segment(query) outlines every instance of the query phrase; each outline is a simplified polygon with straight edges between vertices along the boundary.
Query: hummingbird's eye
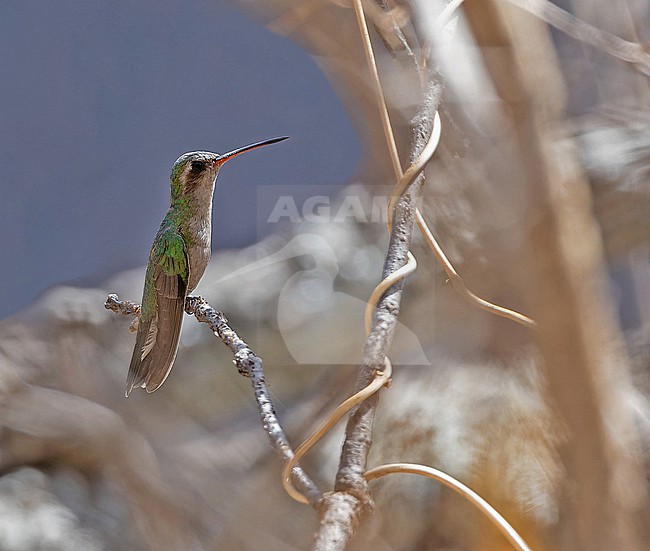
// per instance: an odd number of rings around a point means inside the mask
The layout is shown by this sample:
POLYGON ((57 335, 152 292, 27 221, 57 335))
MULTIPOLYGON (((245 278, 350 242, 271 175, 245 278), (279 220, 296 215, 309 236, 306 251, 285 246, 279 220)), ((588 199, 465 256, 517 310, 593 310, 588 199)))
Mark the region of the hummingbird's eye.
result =
POLYGON ((191 172, 195 174, 198 174, 205 170, 206 166, 205 162, 201 161, 192 161, 191 166, 191 172))

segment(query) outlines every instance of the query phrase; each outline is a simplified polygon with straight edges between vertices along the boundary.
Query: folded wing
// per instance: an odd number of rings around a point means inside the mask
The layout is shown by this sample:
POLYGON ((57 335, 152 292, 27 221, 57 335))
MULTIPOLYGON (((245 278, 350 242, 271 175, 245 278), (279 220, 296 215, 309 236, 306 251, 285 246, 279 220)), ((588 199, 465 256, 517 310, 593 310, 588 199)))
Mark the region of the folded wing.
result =
POLYGON ((185 244, 181 235, 175 231, 167 230, 159 233, 152 249, 146 277, 141 316, 136 338, 136 343, 128 372, 126 396, 135 386, 140 386, 152 393, 161 386, 171 371, 177 353, 182 324, 189 272, 189 267, 185 244))

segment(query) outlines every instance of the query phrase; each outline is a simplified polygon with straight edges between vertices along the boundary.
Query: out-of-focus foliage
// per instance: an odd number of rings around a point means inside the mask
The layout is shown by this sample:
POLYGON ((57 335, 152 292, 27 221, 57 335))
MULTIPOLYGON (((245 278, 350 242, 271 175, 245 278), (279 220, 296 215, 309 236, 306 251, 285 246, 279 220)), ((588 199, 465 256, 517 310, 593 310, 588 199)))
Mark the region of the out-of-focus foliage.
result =
MULTIPOLYGON (((136 392, 124 400, 123 387, 133 341, 127 321, 103 310, 102 303, 108 291, 138 301, 144 274, 142 269, 111 276, 99 290, 57 286, 21 315, 0 324, 0 393, 2 400, 0 455, 0 549, 305 549, 318 522, 314 512, 291 501, 281 490, 279 460, 271 454, 253 406, 248 382, 236 373, 227 350, 202 326, 187 318, 177 362, 167 383, 153 395, 136 392)), ((363 306, 380 275, 386 241, 385 218, 378 214, 393 180, 352 10, 338 0, 240 2, 273 30, 298 42, 318 58, 362 135, 364 155, 356 179, 335 198, 292 197, 278 206, 281 231, 250 248, 216 254, 198 291, 223 312, 264 361, 281 418, 296 445, 320 416, 352 392, 355 365, 363 354, 363 306)), ((416 237, 417 272, 407 282, 399 329, 391 354, 396 366, 395 382, 381 398, 371 462, 417 461, 444 469, 480 492, 519 529, 535 549, 553 548, 563 528, 558 522, 558 491, 564 475, 557 448, 567 444, 547 402, 532 334, 510 322, 471 308, 446 283, 432 255, 416 237)), ((416 54, 429 53, 446 87, 441 110, 444 126, 442 147, 428 170, 422 210, 470 288, 500 303, 526 310, 527 266, 522 266, 523 229, 535 225, 533 198, 521 184, 522 168, 507 155, 514 151, 511 123, 489 80, 464 19, 454 19, 443 29, 436 29, 422 2, 397 3, 387 16, 379 4, 368 3, 380 69, 400 143, 408 143, 408 128, 418 100, 406 94, 409 55, 387 38, 396 24, 410 41, 426 39, 416 54)), ((623 385, 621 396, 639 432, 646 469, 650 444, 649 357, 650 302, 648 161, 650 154, 647 82, 632 68, 549 30, 532 17, 525 20, 534 54, 526 52, 541 83, 547 73, 566 78, 545 100, 550 110, 568 100, 571 115, 559 129, 549 129, 554 149, 575 148, 591 185, 593 207, 607 254, 605 267, 611 276, 611 299, 618 307, 630 353, 634 386, 623 385), (597 91, 584 98, 583 81, 593 82, 597 91)), ((356 549, 504 549, 503 542, 461 499, 427 482, 397 478, 376 484, 376 514, 362 528, 356 549)), ((303 464, 327 488, 339 457, 340 434, 335 434, 303 464)), ((617 2, 647 37, 648 10, 640 2, 617 2)), ((587 2, 576 1, 575 12, 589 17, 587 2)))

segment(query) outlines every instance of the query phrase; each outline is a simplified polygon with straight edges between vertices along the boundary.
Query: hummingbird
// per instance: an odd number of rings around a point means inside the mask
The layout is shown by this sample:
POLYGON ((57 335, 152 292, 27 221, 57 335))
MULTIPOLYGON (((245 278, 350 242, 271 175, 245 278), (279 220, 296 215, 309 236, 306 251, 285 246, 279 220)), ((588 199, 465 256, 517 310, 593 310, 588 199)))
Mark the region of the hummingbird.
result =
POLYGON ((277 137, 238 148, 224 154, 201 151, 189 152, 180 156, 173 165, 170 178, 171 189, 170 206, 155 237, 150 253, 146 271, 140 318, 137 330, 136 341, 127 377, 126 396, 137 386, 144 388, 150 394, 161 386, 170 373, 177 353, 184 312, 185 299, 197 286, 205 271, 211 255, 212 200, 217 176, 222 165, 236 156, 260 147, 282 141, 288 137, 277 137))

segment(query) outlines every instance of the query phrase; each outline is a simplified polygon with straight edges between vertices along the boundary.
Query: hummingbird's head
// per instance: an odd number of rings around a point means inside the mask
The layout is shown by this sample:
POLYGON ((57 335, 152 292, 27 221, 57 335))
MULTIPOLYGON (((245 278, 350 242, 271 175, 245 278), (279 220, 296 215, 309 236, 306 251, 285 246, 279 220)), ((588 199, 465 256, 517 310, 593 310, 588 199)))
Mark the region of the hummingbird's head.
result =
POLYGON ((180 156, 176 161, 173 166, 170 179, 171 183, 172 198, 180 197, 189 191, 201 188, 212 188, 219 169, 222 163, 217 162, 220 156, 218 154, 204 151, 187 152, 180 156))
POLYGON ((180 156, 173 165, 171 176, 171 185, 172 199, 177 198, 193 190, 204 189, 212 189, 220 168, 225 162, 242 153, 287 139, 287 137, 280 137, 258 142, 236 149, 224 154, 213 153, 205 151, 188 152, 180 156))

